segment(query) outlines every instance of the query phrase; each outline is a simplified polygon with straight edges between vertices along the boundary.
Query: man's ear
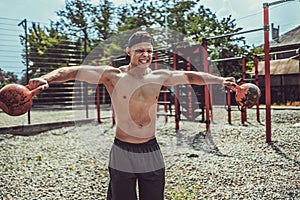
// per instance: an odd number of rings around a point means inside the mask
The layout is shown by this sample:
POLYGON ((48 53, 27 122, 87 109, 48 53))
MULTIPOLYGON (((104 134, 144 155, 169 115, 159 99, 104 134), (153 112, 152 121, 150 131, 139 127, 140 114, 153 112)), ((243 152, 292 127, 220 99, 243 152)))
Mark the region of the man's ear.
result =
POLYGON ((126 47, 126 53, 129 57, 130 55, 130 48, 128 47, 126 47))

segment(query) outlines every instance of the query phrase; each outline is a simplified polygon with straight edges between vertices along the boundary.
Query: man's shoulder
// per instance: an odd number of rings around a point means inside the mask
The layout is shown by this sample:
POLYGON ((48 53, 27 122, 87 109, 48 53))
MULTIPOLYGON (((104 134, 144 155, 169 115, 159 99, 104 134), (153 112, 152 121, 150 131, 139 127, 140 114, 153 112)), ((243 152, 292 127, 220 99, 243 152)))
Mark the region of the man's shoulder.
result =
POLYGON ((151 73, 154 75, 169 75, 173 72, 172 71, 165 69, 160 69, 156 70, 153 70, 151 73))
POLYGON ((109 66, 105 68, 105 72, 109 74, 112 74, 110 73, 114 74, 118 74, 122 72, 123 71, 119 68, 114 67, 110 66, 109 66))
POLYGON ((120 72, 124 72, 128 71, 128 65, 122 65, 124 66, 120 66, 120 67, 116 69, 120 70, 120 72))

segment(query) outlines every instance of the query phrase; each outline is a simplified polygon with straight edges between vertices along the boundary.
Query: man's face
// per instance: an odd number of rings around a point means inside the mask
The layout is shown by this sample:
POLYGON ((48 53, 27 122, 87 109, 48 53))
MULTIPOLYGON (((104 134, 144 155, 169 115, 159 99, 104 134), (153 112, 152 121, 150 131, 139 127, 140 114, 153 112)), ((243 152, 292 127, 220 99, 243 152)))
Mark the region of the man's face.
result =
POLYGON ((132 67, 148 67, 151 65, 153 52, 153 48, 152 44, 148 43, 139 43, 134 45, 130 48, 128 48, 126 49, 127 53, 130 57, 130 63, 132 67))

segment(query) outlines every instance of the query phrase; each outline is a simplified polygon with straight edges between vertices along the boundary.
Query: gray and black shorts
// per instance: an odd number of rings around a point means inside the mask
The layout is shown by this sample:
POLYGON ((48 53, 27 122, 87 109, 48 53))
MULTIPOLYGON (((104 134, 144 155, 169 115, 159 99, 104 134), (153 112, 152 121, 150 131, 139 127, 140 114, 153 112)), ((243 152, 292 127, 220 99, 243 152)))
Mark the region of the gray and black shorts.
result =
POLYGON ((128 143, 115 139, 115 140, 110 153, 110 160, 109 165, 110 179, 107 199, 112 200, 133 200, 137 199, 136 184, 138 184, 139 198, 141 200, 159 200, 163 199, 165 179, 165 171, 163 157, 156 139, 155 138, 147 142, 139 144, 128 143))

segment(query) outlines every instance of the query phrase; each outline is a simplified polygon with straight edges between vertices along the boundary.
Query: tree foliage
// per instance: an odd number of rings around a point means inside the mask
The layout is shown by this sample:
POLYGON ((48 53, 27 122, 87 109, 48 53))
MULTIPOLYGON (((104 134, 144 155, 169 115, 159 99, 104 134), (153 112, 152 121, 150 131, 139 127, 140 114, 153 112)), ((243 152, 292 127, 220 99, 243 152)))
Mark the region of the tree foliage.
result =
POLYGON ((1 88, 6 85, 10 83, 17 83, 18 81, 18 79, 17 75, 16 75, 12 72, 6 72, 0 68, 0 88, 1 88))
MULTIPOLYGON (((137 28, 143 28, 156 27, 162 30, 160 34, 164 34, 162 31, 168 32, 169 43, 170 42, 182 41, 188 38, 192 38, 195 43, 201 44, 204 38, 208 38, 227 34, 236 33, 242 30, 242 28, 238 27, 231 15, 220 20, 216 16, 210 9, 199 4, 199 1, 187 1, 165 0, 156 0, 152 1, 140 0, 135 0, 134 4, 122 6, 120 9, 118 27, 118 31, 122 31, 137 28)), ((209 55, 212 60, 223 58, 229 58, 241 56, 249 54, 249 46, 246 45, 245 38, 236 36, 225 37, 209 40, 208 45, 208 49, 209 55)), ((222 76, 230 76, 241 77, 241 60, 236 59, 226 62, 214 62, 222 76)))
MULTIPOLYGON (((66 66, 75 62, 75 63, 79 64, 81 61, 81 45, 77 42, 71 42, 66 35, 60 34, 57 27, 53 26, 50 28, 44 28, 37 24, 33 23, 31 28, 29 28, 29 32, 27 37, 29 49, 28 50, 28 55, 29 63, 28 70, 29 78, 38 77, 55 69, 59 67, 66 66)), ((23 55, 23 61, 25 65, 26 59, 25 51, 23 55)), ((21 36, 22 43, 26 42, 25 41, 25 37, 21 36)))
MULTIPOLYGON (((48 34, 52 31, 57 36, 79 41, 78 38, 84 38, 86 46, 85 50, 88 52, 98 46, 100 52, 97 56, 101 58, 108 57, 112 54, 124 51, 124 45, 126 42, 127 38, 119 37, 121 34, 127 36, 132 30, 145 29, 155 29, 156 31, 152 33, 160 46, 186 40, 194 43, 201 44, 204 38, 208 38, 208 49, 209 55, 212 60, 247 55, 252 55, 250 48, 245 42, 244 37, 235 36, 210 39, 211 37, 240 32, 243 29, 237 26, 235 19, 230 15, 220 20, 216 16, 210 9, 203 6, 199 0, 154 0, 150 1, 144 0, 136 0, 131 4, 126 4, 116 7, 108 0, 100 0, 97 4, 93 3, 89 0, 65 0, 66 5, 64 9, 57 12, 57 14, 60 18, 57 23, 57 29, 44 31, 39 29, 30 31, 30 41, 33 45, 37 45, 36 55, 41 56, 52 47, 59 43, 48 34)), ((214 62, 222 76, 230 76, 241 77, 241 61, 237 59, 224 62, 214 62)), ((38 73, 35 70, 34 74, 38 73)))
POLYGON ((60 18, 59 22, 60 26, 62 32, 66 32, 73 36, 80 37, 82 33, 84 36, 88 36, 88 32, 91 28, 91 25, 90 27, 91 21, 92 5, 89 1, 83 0, 66 0, 65 3, 65 9, 63 10, 58 11, 57 14, 60 18))
POLYGON ((92 7, 92 25, 94 25, 97 33, 97 40, 101 40, 102 41, 107 39, 115 32, 112 28, 113 20, 115 9, 113 6, 113 3, 112 3, 107 0, 103 0, 99 2, 99 5, 93 6, 92 7))

